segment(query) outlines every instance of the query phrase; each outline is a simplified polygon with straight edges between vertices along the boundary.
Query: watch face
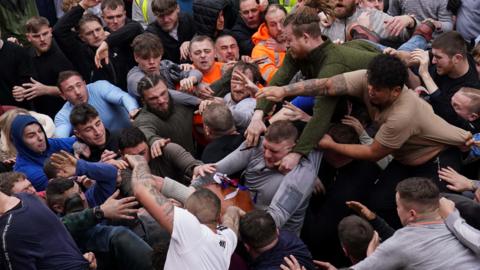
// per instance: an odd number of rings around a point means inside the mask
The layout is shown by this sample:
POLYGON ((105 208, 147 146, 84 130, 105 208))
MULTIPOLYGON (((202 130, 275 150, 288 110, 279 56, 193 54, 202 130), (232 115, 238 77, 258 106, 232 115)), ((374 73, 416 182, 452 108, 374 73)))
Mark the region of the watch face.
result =
POLYGON ((98 207, 95 207, 94 212, 95 217, 98 219, 102 219, 104 216, 103 211, 99 208, 101 207, 96 206, 98 207))

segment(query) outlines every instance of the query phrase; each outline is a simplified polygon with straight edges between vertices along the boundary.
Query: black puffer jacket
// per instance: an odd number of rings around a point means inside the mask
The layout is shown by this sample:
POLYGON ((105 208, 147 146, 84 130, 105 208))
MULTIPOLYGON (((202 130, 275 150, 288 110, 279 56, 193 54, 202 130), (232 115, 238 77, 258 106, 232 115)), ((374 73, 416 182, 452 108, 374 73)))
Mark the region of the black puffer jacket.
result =
POLYGON ((212 38, 217 38, 215 37, 219 35, 216 32, 216 22, 220 11, 224 11, 225 26, 223 27, 226 29, 231 29, 235 23, 238 12, 235 9, 234 4, 232 0, 194 0, 193 5, 193 13, 194 19, 196 26, 197 34, 202 35, 206 35, 212 38))

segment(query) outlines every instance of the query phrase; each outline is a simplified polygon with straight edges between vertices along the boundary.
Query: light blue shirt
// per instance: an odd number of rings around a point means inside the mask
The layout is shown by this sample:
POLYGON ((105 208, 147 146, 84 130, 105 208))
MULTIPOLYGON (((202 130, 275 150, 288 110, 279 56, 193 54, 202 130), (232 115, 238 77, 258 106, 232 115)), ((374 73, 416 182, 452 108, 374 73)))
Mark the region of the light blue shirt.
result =
MULTIPOLYGON (((112 132, 116 132, 131 126, 129 115, 128 113, 133 110, 139 108, 137 101, 127 93, 123 91, 119 88, 105 80, 101 80, 87 85, 88 99, 88 104, 92 105, 98 112, 100 117, 106 128, 112 132)), ((54 120, 56 128, 55 133, 55 137, 60 138, 69 137, 72 132, 72 127, 69 118, 74 105, 69 102, 66 102, 60 111, 56 115, 54 120)))

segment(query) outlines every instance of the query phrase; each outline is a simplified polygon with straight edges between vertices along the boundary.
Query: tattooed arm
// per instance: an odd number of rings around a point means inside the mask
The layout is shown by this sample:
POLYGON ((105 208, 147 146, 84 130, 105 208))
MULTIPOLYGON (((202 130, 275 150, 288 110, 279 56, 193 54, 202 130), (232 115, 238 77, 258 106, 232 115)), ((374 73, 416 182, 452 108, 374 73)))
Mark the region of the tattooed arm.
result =
POLYGON ((136 156, 128 155, 126 157, 133 170, 132 175, 132 188, 136 198, 160 225, 166 229, 171 234, 173 230, 174 208, 173 204, 163 195, 160 192, 152 176, 148 165, 145 159, 141 156, 135 155, 136 156))
POLYGON ((259 98, 265 97, 269 100, 277 102, 282 101, 284 97, 291 96, 336 96, 345 95, 348 93, 348 89, 346 80, 343 74, 339 74, 330 78, 318 79, 312 79, 299 82, 280 87, 276 86, 263 88, 262 91, 258 92, 256 97, 259 98))
POLYGON ((241 216, 245 215, 245 212, 241 209, 235 206, 229 206, 226 210, 222 218, 222 225, 232 230, 237 236, 238 238, 239 230, 239 220, 241 216))

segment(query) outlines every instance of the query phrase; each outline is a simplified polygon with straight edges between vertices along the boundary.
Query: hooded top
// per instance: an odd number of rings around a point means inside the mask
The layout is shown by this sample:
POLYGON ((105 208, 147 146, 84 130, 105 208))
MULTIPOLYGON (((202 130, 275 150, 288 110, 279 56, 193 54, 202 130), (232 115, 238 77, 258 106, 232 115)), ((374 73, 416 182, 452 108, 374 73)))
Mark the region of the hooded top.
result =
POLYGON ((35 118, 29 115, 18 115, 12 123, 11 133, 12 141, 17 150, 16 163, 14 167, 15 171, 24 173, 30 181, 37 191, 43 191, 47 187, 48 179, 43 170, 44 161, 52 154, 61 150, 64 150, 68 152, 73 152, 72 144, 76 141, 76 137, 65 138, 47 139, 47 150, 40 154, 33 151, 23 142, 23 132, 26 126, 35 123, 41 127, 44 134, 46 133, 43 128, 35 118))
MULTIPOLYGON (((219 14, 223 9, 225 23, 224 30, 232 28, 235 22, 237 13, 231 0, 194 0, 193 3, 193 17, 196 24, 197 35, 206 35, 214 39, 221 33, 214 34, 216 33, 216 27, 217 19, 219 14)), ((229 31, 221 31, 226 33, 229 31)))
POLYGON ((268 56, 264 63, 258 65, 263 78, 265 81, 270 82, 276 72, 283 62, 286 52, 278 52, 266 46, 266 41, 272 38, 269 33, 266 23, 264 21, 259 27, 258 31, 252 35, 252 42, 256 45, 253 49, 251 55, 253 59, 268 56))

